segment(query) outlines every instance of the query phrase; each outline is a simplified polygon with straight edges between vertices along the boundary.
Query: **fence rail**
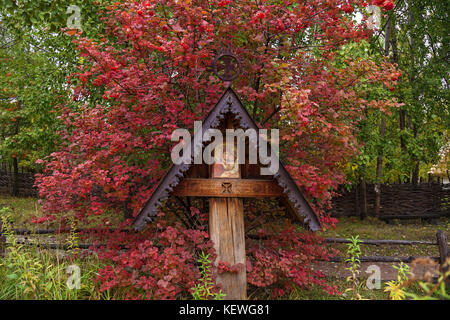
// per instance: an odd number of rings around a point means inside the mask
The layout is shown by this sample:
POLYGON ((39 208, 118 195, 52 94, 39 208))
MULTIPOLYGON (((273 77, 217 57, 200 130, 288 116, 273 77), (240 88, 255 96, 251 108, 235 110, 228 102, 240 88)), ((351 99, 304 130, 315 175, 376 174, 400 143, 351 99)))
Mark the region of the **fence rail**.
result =
MULTIPOLYGON (((364 239, 360 239, 360 244, 365 245, 374 245, 378 246, 383 245, 437 245, 440 257, 428 257, 439 262, 443 268, 446 260, 450 255, 450 251, 448 248, 448 241, 444 232, 440 229, 436 234, 436 241, 412 240, 364 239)), ((95 244, 87 243, 75 245, 69 245, 58 243, 38 243, 25 239, 20 239, 15 242, 19 244, 35 246, 48 249, 70 250, 75 248, 88 250, 93 247, 99 248, 107 245, 104 244, 95 244)), ((407 256, 367 256, 358 258, 362 262, 389 262, 393 263, 400 262, 409 263, 419 257, 407 256)), ((71 231, 69 230, 47 229, 39 229, 35 230, 25 229, 13 229, 12 232, 16 235, 49 234, 66 233, 71 231)), ((340 244, 351 243, 351 239, 341 238, 325 238, 324 242, 332 244, 340 244)), ((4 249, 6 248, 6 238, 0 233, 0 254, 4 253, 4 249)), ((330 257, 328 262, 343 262, 347 259, 344 257, 330 257)), ((116 229, 110 228, 110 232, 118 231, 123 232, 133 232, 132 230, 126 229, 116 229)), ((78 232, 95 231, 95 229, 77 229, 72 232, 78 232)), ((260 237, 252 235, 248 238, 265 240, 268 237, 260 237)), ((126 248, 125 244, 120 247, 126 248)))

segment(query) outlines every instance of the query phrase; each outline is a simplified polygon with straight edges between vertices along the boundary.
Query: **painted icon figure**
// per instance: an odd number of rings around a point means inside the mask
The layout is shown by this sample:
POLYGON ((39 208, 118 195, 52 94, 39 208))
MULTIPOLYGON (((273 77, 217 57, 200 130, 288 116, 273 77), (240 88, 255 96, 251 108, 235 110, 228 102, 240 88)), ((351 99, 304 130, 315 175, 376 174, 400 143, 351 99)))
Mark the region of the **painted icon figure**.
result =
POLYGON ((229 153, 226 149, 225 145, 223 144, 216 147, 218 148, 222 148, 223 152, 222 155, 219 153, 215 153, 215 159, 214 163, 212 167, 212 178, 240 178, 239 164, 237 160, 237 149, 235 145, 233 148, 233 152, 229 153))

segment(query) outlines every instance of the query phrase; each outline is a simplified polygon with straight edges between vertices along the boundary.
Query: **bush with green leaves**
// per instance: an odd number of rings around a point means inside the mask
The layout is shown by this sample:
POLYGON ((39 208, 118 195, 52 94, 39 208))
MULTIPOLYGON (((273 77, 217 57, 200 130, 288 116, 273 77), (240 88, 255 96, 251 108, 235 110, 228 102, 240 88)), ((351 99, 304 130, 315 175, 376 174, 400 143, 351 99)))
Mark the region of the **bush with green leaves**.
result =
POLYGON ((353 299, 358 299, 358 300, 362 299, 360 294, 360 290, 362 283, 360 283, 358 276, 359 276, 361 263, 359 258, 361 254, 361 250, 360 246, 361 240, 359 239, 359 235, 356 236, 349 239, 347 239, 351 241, 347 246, 347 257, 348 257, 345 261, 349 266, 345 268, 352 274, 346 278, 346 281, 350 283, 351 287, 345 290, 345 292, 352 292, 353 296, 353 299))
POLYGON ((202 251, 198 260, 200 272, 200 278, 195 286, 191 288, 192 292, 192 296, 194 300, 208 300, 212 299, 217 300, 222 300, 225 295, 221 289, 217 292, 211 268, 212 263, 209 258, 209 254, 206 254, 202 251))

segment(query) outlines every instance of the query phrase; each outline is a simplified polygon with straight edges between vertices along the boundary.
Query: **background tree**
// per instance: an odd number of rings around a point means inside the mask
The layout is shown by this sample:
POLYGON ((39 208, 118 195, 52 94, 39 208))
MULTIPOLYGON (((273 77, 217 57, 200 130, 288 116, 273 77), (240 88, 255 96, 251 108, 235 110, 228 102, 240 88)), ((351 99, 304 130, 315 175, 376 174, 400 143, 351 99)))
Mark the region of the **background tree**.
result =
MULTIPOLYGON (((448 4, 443 2, 429 1, 413 1, 401 0, 395 2, 395 7, 388 12, 382 11, 381 26, 370 39, 370 48, 364 47, 371 59, 378 60, 384 55, 397 65, 401 73, 392 76, 397 81, 397 85, 390 89, 389 95, 396 98, 402 105, 391 113, 367 113, 361 125, 359 133, 359 140, 363 145, 361 152, 349 166, 348 177, 364 189, 365 183, 418 183, 420 178, 426 178, 429 168, 438 161, 439 149, 449 141, 443 134, 450 124, 450 117, 448 104, 448 26, 444 23, 448 18, 448 4)), ((383 198, 378 187, 378 205, 374 212, 379 212, 380 202, 383 198)))
MULTIPOLYGON (((80 9, 80 28, 93 37, 103 25, 98 17, 98 13, 101 9, 100 2, 77 1, 35 1, 21 2, 1 0, 0 5, 0 63, 1 67, 0 80, 1 135, 0 146, 1 161, 12 167, 14 175, 12 193, 17 196, 18 188, 18 171, 20 167, 33 171, 43 169, 34 162, 56 150, 58 143, 58 133, 61 123, 57 121, 58 110, 57 105, 71 97, 67 77, 72 74, 82 61, 75 49, 71 37, 60 31, 66 29, 70 35, 78 30, 67 29, 74 24, 71 18, 76 12, 69 6, 78 5, 80 9)), ((93 94, 90 99, 96 99, 93 94)))
POLYGON ((17 195, 18 189, 17 174, 20 166, 33 170, 35 166, 35 161, 51 153, 54 149, 57 138, 56 132, 58 127, 55 113, 54 106, 65 100, 67 88, 61 85, 65 80, 57 61, 54 56, 50 55, 33 45, 34 38, 39 36, 35 34, 30 34, 20 40, 16 39, 3 28, 0 51, 0 67, 1 71, 0 78, 0 153, 2 162, 12 163, 14 175, 14 181, 12 191, 13 195, 17 195))

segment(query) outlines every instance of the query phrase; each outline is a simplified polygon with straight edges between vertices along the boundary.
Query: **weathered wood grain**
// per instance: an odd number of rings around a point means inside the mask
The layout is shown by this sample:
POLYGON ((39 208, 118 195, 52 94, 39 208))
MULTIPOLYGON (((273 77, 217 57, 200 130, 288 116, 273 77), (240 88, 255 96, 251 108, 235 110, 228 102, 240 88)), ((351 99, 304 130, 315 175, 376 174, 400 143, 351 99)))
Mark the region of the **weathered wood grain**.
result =
POLYGON ((178 186, 174 190, 172 194, 176 196, 216 197, 236 197, 240 198, 249 197, 278 197, 283 195, 283 189, 273 180, 247 179, 228 179, 218 178, 216 179, 186 179, 180 182, 178 186))
POLYGON ((222 284, 224 294, 226 294, 225 299, 230 300, 239 300, 246 299, 246 285, 245 254, 245 245, 244 212, 242 199, 236 198, 210 198, 210 214, 209 223, 211 240, 213 241, 217 255, 216 264, 221 261, 229 263, 232 266, 238 264, 242 264, 242 269, 236 274, 227 272, 217 275, 217 282, 222 284))

